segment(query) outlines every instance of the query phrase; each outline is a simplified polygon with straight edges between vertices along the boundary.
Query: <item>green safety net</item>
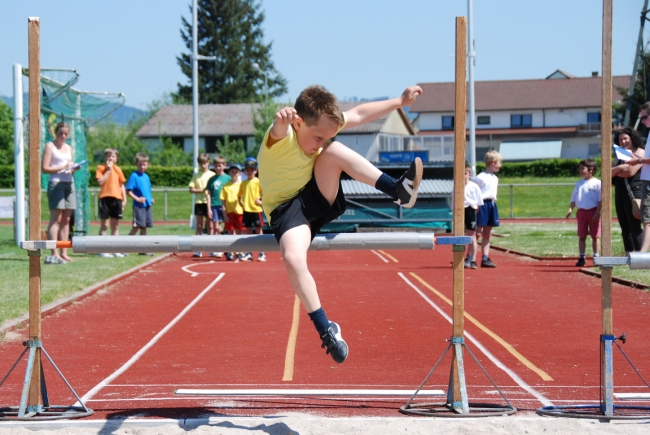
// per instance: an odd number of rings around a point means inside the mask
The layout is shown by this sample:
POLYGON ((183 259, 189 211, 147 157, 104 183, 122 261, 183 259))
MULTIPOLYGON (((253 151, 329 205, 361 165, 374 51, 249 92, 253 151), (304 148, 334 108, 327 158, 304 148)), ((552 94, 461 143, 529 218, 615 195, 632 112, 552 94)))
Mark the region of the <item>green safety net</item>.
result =
MULTIPOLYGON (((46 143, 55 139, 55 126, 63 120, 71 127, 68 142, 72 147, 73 159, 76 163, 87 159, 86 129, 99 121, 124 104, 126 98, 120 93, 96 92, 80 91, 71 87, 78 79, 79 75, 75 70, 67 69, 41 69, 41 153, 46 143)), ((71 227, 73 235, 79 235, 88 234, 90 225, 91 207, 88 189, 88 183, 90 175, 87 163, 74 173, 74 180, 77 207, 74 213, 74 223, 71 227)), ((42 174, 41 183, 42 189, 47 189, 49 174, 42 174)), ((29 76, 28 70, 23 68, 23 74, 29 76)))

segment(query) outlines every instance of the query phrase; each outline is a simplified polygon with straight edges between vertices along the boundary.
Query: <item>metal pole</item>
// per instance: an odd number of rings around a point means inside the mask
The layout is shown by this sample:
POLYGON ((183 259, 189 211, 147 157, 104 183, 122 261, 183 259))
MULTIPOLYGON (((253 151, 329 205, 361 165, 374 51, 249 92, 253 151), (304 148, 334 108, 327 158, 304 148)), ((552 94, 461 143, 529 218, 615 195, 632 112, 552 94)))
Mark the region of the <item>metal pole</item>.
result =
MULTIPOLYGON (((198 129, 199 127, 198 106, 198 36, 197 23, 198 19, 197 4, 197 0, 193 0, 192 5, 193 16, 192 19, 192 91, 193 117, 193 172, 195 175, 198 171, 199 137, 198 129)), ((194 214, 195 194, 192 194, 192 209, 191 214, 194 214)))
POLYGON ((18 64, 13 64, 14 91, 14 152, 16 205, 14 209, 15 243, 18 245, 25 240, 25 173, 24 163, 25 159, 23 137, 23 98, 22 75, 22 66, 18 64))
POLYGON ((473 0, 468 0, 468 74, 469 82, 468 93, 469 113, 470 123, 469 121, 470 132, 469 137, 470 141, 470 145, 468 149, 469 161, 472 168, 472 175, 476 176, 476 135, 475 126, 476 122, 474 94, 474 77, 475 55, 475 46, 473 36, 473 0))
POLYGON ((631 96, 632 98, 637 77, 637 72, 639 67, 639 63, 643 53, 643 35, 648 3, 648 0, 645 0, 643 8, 641 12, 639 33, 632 74, 630 79, 630 83, 627 96, 627 101, 625 115, 623 124, 625 126, 629 126, 632 101, 631 96))

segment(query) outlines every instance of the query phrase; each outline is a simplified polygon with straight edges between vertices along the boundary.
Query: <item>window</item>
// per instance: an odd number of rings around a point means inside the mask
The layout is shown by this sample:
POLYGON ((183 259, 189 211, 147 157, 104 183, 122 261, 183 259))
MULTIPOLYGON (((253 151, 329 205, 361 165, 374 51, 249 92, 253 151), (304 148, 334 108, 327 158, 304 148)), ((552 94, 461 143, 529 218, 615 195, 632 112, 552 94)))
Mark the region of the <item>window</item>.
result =
POLYGON ((527 127, 531 127, 532 125, 532 114, 520 114, 516 115, 511 115, 511 127, 516 128, 527 127))
POLYGON ((592 113, 587 113, 587 123, 597 123, 601 122, 601 114, 598 112, 594 112, 592 113))
POLYGON ((445 130, 450 130, 454 128, 454 116, 442 116, 442 129, 445 130))
POLYGON ((490 117, 491 116, 478 116, 477 119, 477 124, 480 125, 490 125, 491 122, 490 117))

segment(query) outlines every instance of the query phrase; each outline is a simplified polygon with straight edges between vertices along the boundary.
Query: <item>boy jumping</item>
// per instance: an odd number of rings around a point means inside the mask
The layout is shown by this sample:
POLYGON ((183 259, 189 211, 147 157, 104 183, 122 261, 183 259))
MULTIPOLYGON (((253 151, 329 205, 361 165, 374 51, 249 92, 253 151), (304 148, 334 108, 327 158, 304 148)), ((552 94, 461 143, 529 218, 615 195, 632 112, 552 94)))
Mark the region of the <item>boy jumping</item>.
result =
POLYGON ((346 112, 342 112, 335 96, 321 86, 315 85, 304 89, 296 100, 295 106, 282 108, 276 114, 275 121, 265 135, 258 157, 260 181, 264 194, 262 204, 276 239, 279 243, 285 267, 294 291, 307 311, 322 341, 322 345, 337 363, 343 363, 348 355, 348 347, 341 335, 341 329, 337 323, 329 321, 321 306, 315 281, 308 268, 307 254, 311 241, 321 228, 344 213, 346 206, 340 181, 342 172, 389 195, 397 204, 409 208, 415 204, 418 187, 422 177, 422 161, 417 157, 403 176, 396 180, 379 170, 363 157, 339 142, 331 141, 345 126, 349 128, 373 121, 399 108, 411 105, 422 91, 418 85, 407 88, 399 98, 362 104, 346 112))

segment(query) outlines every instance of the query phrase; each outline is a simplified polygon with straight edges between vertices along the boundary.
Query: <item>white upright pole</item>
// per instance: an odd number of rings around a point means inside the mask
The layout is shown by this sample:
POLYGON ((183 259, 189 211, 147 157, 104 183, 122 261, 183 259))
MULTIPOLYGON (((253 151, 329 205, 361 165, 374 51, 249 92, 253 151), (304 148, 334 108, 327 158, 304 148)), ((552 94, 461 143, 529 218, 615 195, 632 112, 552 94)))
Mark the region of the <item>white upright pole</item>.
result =
POLYGON ((22 66, 18 64, 13 64, 14 91, 14 144, 15 190, 16 198, 14 214, 14 226, 15 230, 14 239, 16 244, 18 245, 25 240, 25 172, 24 163, 25 159, 23 137, 23 98, 22 75, 22 66))
MULTIPOLYGON (((192 35, 192 93, 193 115, 193 160, 194 174, 198 173, 199 138, 198 96, 198 34, 197 23, 198 19, 197 4, 197 0, 193 0, 192 35)), ((192 194, 192 216, 194 212, 195 194, 192 194)))
POLYGON ((472 168, 472 173, 474 177, 476 174, 476 137, 475 125, 476 121, 475 110, 474 87, 474 79, 475 49, 473 35, 473 0, 468 0, 468 74, 469 78, 468 95, 469 110, 470 144, 468 151, 470 164, 472 168))

